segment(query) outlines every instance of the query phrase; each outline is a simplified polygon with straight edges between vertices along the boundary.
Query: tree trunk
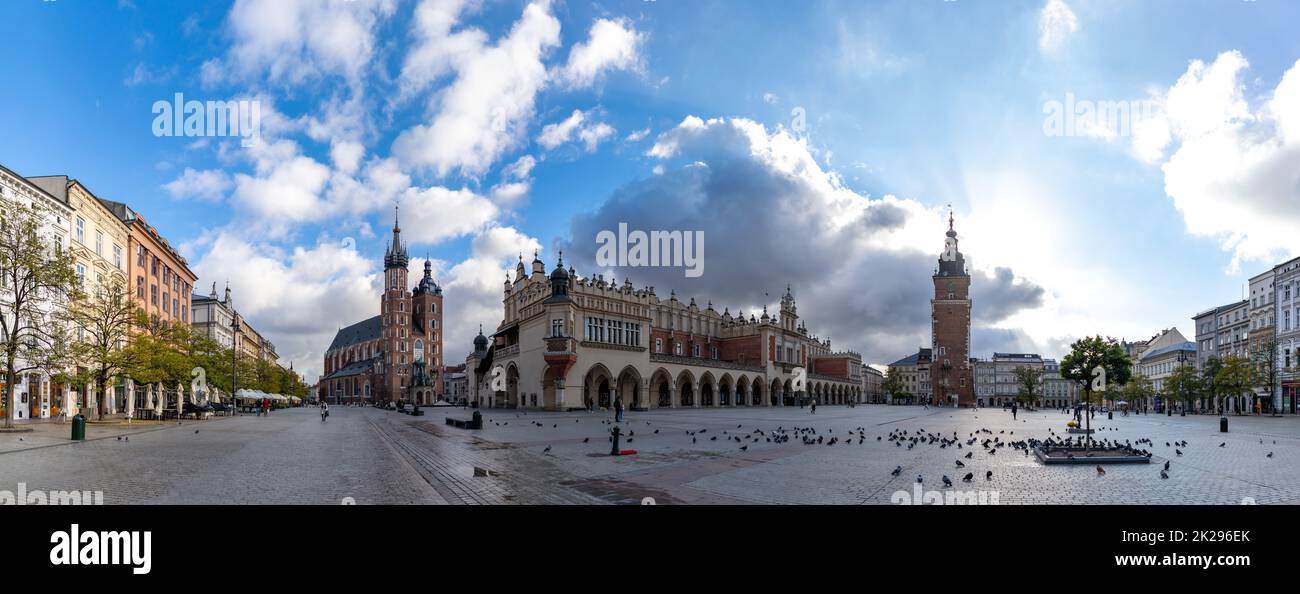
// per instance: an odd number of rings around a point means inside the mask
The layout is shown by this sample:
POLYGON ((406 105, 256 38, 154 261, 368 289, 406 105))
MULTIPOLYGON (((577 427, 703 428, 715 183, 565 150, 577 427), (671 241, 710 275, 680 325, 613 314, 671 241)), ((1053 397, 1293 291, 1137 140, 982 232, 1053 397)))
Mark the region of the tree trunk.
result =
POLYGON ((5 347, 15 347, 15 348, 6 348, 6 383, 3 398, 5 404, 6 413, 5 411, 4 427, 10 429, 15 426, 16 398, 16 383, 18 376, 14 371, 16 363, 16 346, 8 342, 5 347))

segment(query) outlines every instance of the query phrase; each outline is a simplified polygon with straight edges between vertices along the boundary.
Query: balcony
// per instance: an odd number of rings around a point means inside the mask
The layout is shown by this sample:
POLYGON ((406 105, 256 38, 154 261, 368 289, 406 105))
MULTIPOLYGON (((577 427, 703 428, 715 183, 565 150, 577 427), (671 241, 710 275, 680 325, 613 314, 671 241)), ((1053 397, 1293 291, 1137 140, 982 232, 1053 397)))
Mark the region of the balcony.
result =
POLYGON ((502 359, 513 357, 518 355, 520 351, 519 344, 515 344, 504 347, 498 347, 495 352, 495 358, 502 359))
POLYGON ((664 354, 650 353, 649 358, 652 363, 661 363, 692 366, 697 366, 746 371, 761 373, 765 369, 760 366, 755 366, 743 365, 738 363, 720 360, 664 354))

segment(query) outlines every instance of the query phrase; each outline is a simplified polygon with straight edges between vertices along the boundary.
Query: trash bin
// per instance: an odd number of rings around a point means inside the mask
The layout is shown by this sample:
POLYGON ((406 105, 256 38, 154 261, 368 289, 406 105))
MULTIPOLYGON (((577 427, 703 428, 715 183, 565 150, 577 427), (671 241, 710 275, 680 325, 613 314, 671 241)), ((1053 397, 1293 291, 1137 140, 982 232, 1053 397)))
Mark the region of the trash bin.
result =
POLYGON ((1113 420, 1113 411, 1108 411, 1108 420, 1113 420))
POLYGON ((1228 419, 1226 416, 1222 416, 1220 420, 1220 432, 1224 432, 1224 433, 1228 432, 1228 419))
POLYGON ((474 410, 472 417, 472 424, 471 429, 483 429, 483 419, 482 414, 479 410, 474 410))
POLYGON ((77 414, 72 418, 71 437, 72 440, 85 440, 86 424, 87 418, 81 414, 77 414))

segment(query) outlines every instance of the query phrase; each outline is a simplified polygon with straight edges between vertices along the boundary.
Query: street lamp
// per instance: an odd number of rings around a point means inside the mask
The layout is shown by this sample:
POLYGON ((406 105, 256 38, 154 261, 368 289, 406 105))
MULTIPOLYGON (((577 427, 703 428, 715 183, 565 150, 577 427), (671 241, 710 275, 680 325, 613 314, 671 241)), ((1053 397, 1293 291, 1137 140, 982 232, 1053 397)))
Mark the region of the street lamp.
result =
POLYGON ((232 328, 232 384, 231 391, 232 405, 238 408, 237 395, 237 347, 239 329, 238 312, 232 314, 231 330, 232 328))

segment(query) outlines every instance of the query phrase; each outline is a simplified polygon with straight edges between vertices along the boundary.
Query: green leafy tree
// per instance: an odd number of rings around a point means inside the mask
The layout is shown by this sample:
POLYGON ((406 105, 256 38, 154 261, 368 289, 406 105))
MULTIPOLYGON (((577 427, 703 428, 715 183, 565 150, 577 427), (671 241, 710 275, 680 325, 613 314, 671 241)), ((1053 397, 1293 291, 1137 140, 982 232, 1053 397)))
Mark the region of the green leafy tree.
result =
POLYGON ((51 216, 49 210, 38 201, 30 204, 8 197, 0 197, 0 259, 0 352, 4 383, 3 398, 5 427, 12 427, 17 407, 15 387, 22 373, 39 369, 66 354, 66 341, 57 317, 60 305, 78 294, 78 283, 71 255, 58 249, 57 243, 43 234, 42 228, 51 216))
POLYGON ((1281 408, 1280 403, 1275 401, 1276 395, 1275 388, 1279 374, 1282 370, 1279 365, 1278 348, 1278 343, 1276 339, 1270 337, 1256 342, 1252 345, 1251 360, 1256 372, 1256 386, 1264 386, 1270 406, 1274 408, 1274 413, 1279 412, 1281 408))
POLYGON ((1017 401, 1023 405, 1030 408, 1035 406, 1041 395, 1043 369, 1026 366, 1017 366, 1014 371, 1018 388, 1017 401))
POLYGON ((882 385, 882 391, 893 398, 896 397, 901 397, 904 392, 904 385, 897 369, 892 367, 887 370, 882 385))
POLYGON ((1136 408, 1144 407, 1155 393, 1152 381, 1145 376, 1139 375, 1134 375, 1121 391, 1122 397, 1136 408))
MULTIPOLYGON (((1071 346, 1071 350, 1061 361, 1060 368, 1062 377, 1079 383, 1081 401, 1087 405, 1091 405, 1110 390, 1114 390, 1126 384, 1131 377, 1131 360, 1116 339, 1093 336, 1076 340, 1071 346)), ((1090 420, 1091 415, 1085 414, 1087 437, 1085 449, 1090 450, 1092 443, 1090 420)))
POLYGON ((1183 365, 1178 367, 1164 380, 1163 395, 1167 403, 1182 402, 1185 411, 1204 390, 1202 375, 1197 373, 1196 369, 1190 365, 1183 365))
POLYGON ((1224 361, 1216 356, 1211 356, 1201 365, 1201 380, 1200 382, 1201 390, 1206 400, 1215 404, 1216 410, 1221 395, 1220 386, 1217 381, 1218 374, 1224 365, 1224 361))
MULTIPOLYGON (((1233 354, 1224 359, 1222 366, 1214 377, 1214 381, 1219 398, 1230 397, 1240 397, 1252 391, 1257 381, 1257 373, 1255 368, 1248 359, 1233 354)), ((1222 413, 1225 408, 1221 400, 1216 402, 1216 408, 1222 413)))

